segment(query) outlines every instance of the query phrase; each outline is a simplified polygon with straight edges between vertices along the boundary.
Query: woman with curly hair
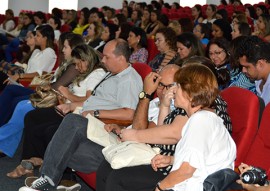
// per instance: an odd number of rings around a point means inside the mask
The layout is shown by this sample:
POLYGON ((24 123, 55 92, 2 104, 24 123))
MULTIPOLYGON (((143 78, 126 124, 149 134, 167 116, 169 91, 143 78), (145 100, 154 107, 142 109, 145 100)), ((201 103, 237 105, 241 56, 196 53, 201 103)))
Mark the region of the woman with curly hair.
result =
POLYGON ((176 34, 174 30, 168 27, 164 27, 166 28, 162 28, 157 31, 155 37, 155 43, 157 47, 157 49, 161 52, 156 56, 155 56, 153 60, 149 62, 149 64, 152 68, 154 70, 159 70, 161 69, 168 64, 173 64, 174 62, 178 57, 176 43, 176 34))

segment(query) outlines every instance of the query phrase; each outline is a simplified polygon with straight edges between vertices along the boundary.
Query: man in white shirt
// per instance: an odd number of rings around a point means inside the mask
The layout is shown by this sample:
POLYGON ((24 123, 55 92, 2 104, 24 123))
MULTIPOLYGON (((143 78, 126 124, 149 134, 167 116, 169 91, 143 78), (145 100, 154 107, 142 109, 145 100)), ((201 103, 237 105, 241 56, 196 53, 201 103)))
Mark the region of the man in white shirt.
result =
POLYGON ((240 64, 243 68, 242 70, 244 74, 252 80, 255 80, 256 91, 258 96, 260 96, 264 101, 266 106, 270 101, 270 48, 270 44, 266 42, 265 42, 258 37, 256 36, 250 36, 245 39, 238 50, 238 56, 240 64))

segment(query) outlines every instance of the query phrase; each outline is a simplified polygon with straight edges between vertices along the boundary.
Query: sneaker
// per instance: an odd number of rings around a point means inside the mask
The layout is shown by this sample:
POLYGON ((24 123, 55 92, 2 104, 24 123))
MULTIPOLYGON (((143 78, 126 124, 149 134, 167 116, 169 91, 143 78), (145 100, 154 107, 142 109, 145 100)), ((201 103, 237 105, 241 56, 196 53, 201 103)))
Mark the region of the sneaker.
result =
POLYGON ((43 177, 41 177, 39 178, 34 181, 33 182, 31 186, 32 187, 29 187, 25 186, 19 189, 19 191, 55 191, 56 189, 51 185, 50 185, 49 181, 45 178, 43 177))
POLYGON ((57 187, 57 191, 63 191, 61 190, 66 191, 79 191, 81 189, 81 185, 78 183, 77 183, 72 186, 68 186, 60 185, 57 187))
MULTIPOLYGON (((60 184, 57 188, 56 190, 59 191, 79 191, 81 189, 81 185, 75 181, 71 180, 61 180, 60 184)), ((33 182, 39 178, 35 176, 32 176, 25 179, 25 186, 29 188, 31 187, 33 182)))

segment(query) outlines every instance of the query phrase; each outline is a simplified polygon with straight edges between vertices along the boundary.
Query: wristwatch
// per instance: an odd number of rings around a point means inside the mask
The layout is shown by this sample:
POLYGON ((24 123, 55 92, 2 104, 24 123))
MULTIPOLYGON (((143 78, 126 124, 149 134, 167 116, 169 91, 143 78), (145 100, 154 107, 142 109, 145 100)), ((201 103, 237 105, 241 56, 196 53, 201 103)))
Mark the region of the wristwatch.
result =
POLYGON ((93 114, 95 118, 99 118, 99 113, 100 115, 99 110, 94 110, 94 113, 93 114))
POLYGON ((145 91, 141 91, 139 94, 139 99, 141 100, 147 98, 151 100, 152 96, 151 98, 151 95, 147 94, 145 91))

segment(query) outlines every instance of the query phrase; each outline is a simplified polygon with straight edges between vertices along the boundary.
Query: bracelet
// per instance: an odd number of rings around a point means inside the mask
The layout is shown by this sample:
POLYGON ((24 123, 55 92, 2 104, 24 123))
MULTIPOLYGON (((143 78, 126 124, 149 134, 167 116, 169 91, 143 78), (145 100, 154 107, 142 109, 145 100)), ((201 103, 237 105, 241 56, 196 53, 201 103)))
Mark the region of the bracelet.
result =
POLYGON ((160 191, 166 191, 160 188, 160 183, 159 181, 156 185, 156 188, 160 191))

